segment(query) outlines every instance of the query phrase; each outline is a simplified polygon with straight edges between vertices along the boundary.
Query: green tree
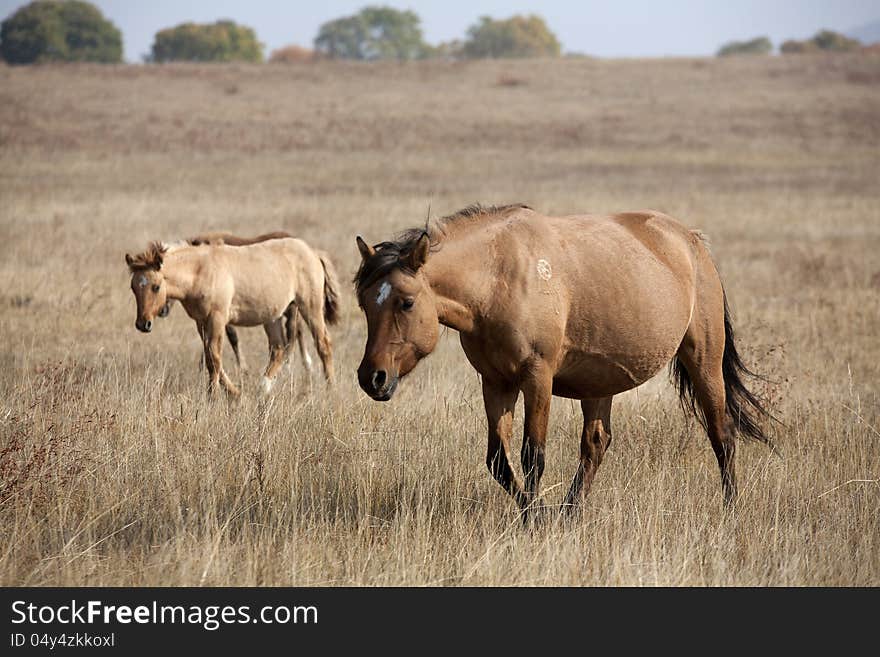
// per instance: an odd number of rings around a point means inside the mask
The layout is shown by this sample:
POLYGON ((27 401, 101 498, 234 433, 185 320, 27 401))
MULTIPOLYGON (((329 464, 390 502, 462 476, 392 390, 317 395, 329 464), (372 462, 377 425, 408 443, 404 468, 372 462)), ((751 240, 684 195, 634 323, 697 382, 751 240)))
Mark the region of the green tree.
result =
POLYGON ((842 34, 828 30, 822 30, 815 35, 812 40, 820 50, 840 52, 857 50, 862 46, 861 42, 856 39, 849 38, 842 34))
POLYGON ((528 57, 556 57, 560 55, 561 49, 560 43, 541 17, 534 15, 525 16, 516 15, 504 20, 495 20, 488 16, 481 17, 477 23, 469 28, 462 52, 466 57, 475 58, 528 57))
POLYGON ((800 41, 791 39, 783 42, 780 47, 780 52, 783 54, 798 54, 814 52, 818 52, 820 50, 813 41, 800 41))
POLYGON ((214 62, 233 61, 262 62, 263 58, 263 45, 257 39, 253 29, 245 26, 241 26, 230 20, 222 20, 212 24, 186 23, 159 31, 155 36, 151 54, 150 61, 161 63, 173 61, 185 61, 214 62))
POLYGON ((780 49, 783 54, 796 54, 820 52, 842 52, 858 50, 862 45, 860 41, 830 30, 820 30, 813 38, 804 41, 790 40, 786 41, 781 45, 780 49))
POLYGON ((746 41, 732 41, 722 46, 717 53, 717 56, 721 57, 739 55, 752 55, 750 54, 765 55, 771 53, 773 48, 771 41, 766 37, 759 37, 746 41))
POLYGON ((12 64, 25 64, 55 61, 83 61, 107 63, 117 63, 122 61, 122 37, 120 31, 92 4, 78 0, 37 0, 21 8, 5 20, 0 27, 0 52, 4 60, 12 64))
POLYGON ((314 41, 315 51, 332 58, 367 60, 389 59, 408 60, 424 57, 429 47, 424 43, 419 16, 412 11, 404 11, 382 6, 367 6, 356 14, 324 23, 314 41))

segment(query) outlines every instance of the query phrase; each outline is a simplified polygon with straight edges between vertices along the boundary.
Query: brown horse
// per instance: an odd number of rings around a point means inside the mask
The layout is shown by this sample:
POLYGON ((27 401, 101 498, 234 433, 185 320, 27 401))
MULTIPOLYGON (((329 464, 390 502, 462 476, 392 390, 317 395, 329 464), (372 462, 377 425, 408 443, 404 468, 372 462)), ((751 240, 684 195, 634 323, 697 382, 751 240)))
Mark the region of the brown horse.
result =
POLYGON ((338 287, 331 262, 314 251, 303 240, 286 238, 266 241, 247 246, 169 245, 154 243, 143 253, 133 256, 126 253, 126 261, 132 275, 131 286, 137 302, 136 328, 149 333, 154 318, 169 300, 179 300, 189 316, 195 320, 204 345, 210 391, 215 391, 219 382, 232 397, 240 394, 222 368, 222 337, 226 325, 247 326, 263 325, 269 341, 270 359, 263 380, 264 389, 268 392, 288 355, 291 344, 285 338, 285 313, 289 308, 294 322, 296 313, 301 313, 312 334, 328 381, 333 379, 331 340, 326 326, 338 320, 338 287))
POLYGON ((632 212, 606 216, 545 217, 522 205, 495 207, 470 206, 428 228, 408 230, 397 239, 370 247, 358 236, 362 262, 355 279, 359 304, 367 316, 368 338, 357 376, 362 389, 376 401, 390 400, 400 380, 436 347, 440 324, 456 329, 468 360, 480 374, 488 426, 487 468, 525 512, 538 500, 552 394, 580 400, 584 419, 578 468, 563 506, 573 508, 588 492, 611 439, 612 396, 642 384, 670 361, 683 403, 687 402, 705 426, 720 468, 724 498, 728 504, 736 498, 734 432, 769 443, 756 418, 767 415, 758 399, 745 388, 740 375, 749 374, 737 353, 723 286, 701 234, 656 211, 632 212), (515 403, 522 391, 526 410, 521 458, 525 483, 515 475, 510 463, 509 447, 515 403))
MULTIPOLYGON (((214 245, 245 246, 274 239, 293 238, 293 234, 283 231, 275 231, 250 238, 237 236, 226 232, 205 233, 185 240, 189 244, 194 246, 205 245, 214 245)), ((305 345, 302 321, 298 313, 292 313, 289 308, 285 313, 286 321, 286 333, 287 341, 291 343, 296 340, 302 358, 307 371, 312 372, 312 359, 305 345)), ((244 359, 240 352, 238 335, 233 325, 227 325, 225 331, 228 340, 233 350, 237 366, 241 369, 245 368, 244 359)), ((163 307, 158 316, 163 318, 169 315, 174 302, 170 300, 163 307)), ((200 360, 200 368, 204 360, 203 356, 200 360)))

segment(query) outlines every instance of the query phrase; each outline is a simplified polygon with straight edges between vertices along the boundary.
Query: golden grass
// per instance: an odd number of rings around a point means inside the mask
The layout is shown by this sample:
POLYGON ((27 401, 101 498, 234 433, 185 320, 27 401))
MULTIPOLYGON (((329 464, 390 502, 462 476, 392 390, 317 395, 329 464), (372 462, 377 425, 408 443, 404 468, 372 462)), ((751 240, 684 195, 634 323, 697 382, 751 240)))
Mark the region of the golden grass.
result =
MULTIPOLYGON (((328 62, 286 66, 77 66, 0 68, 0 579, 4 585, 539 585, 880 585, 880 410, 878 406, 880 286, 880 58, 862 56, 706 60, 468 62, 364 65, 328 62), (742 444, 739 451, 740 505, 730 517, 722 513, 719 475, 706 437, 681 411, 663 375, 615 401, 613 444, 582 515, 535 530, 522 529, 512 503, 484 469, 485 423, 478 381, 450 330, 388 405, 369 401, 357 388, 355 373, 365 338, 365 324, 348 290, 341 325, 333 331, 339 385, 330 390, 295 366, 268 400, 259 395, 257 380, 267 354, 262 330, 241 330, 247 362, 244 399, 236 406, 206 399, 195 328, 179 308, 148 337, 137 333, 123 255, 155 240, 221 228, 249 234, 284 228, 329 251, 346 278, 358 264, 354 234, 376 241, 423 220, 428 206, 441 215, 474 202, 526 202, 550 214, 657 207, 708 233, 730 297, 743 355, 776 383, 757 385, 786 425, 771 429, 785 456, 776 459, 761 445, 742 444)), ((544 484, 547 503, 559 504, 575 467, 580 421, 577 403, 555 400, 544 484)))

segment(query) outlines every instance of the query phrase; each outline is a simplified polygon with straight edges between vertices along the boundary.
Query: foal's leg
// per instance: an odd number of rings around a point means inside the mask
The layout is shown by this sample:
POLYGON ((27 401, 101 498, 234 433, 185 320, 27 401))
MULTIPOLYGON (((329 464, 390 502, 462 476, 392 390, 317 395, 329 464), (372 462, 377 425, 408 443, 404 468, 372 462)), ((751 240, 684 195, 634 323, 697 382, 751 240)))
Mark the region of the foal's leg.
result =
POLYGON ((312 372, 312 359, 305 346, 305 340, 303 322, 296 304, 291 304, 286 314, 287 354, 292 350, 292 346, 295 340, 297 344, 307 372, 312 372))
POLYGON ((228 340, 233 350, 239 370, 243 370, 247 368, 239 349, 239 339, 236 331, 234 327, 227 324, 225 331, 228 340))
POLYGON ((539 487, 544 468, 544 456, 552 392, 552 374, 547 364, 541 361, 533 366, 521 386, 523 392, 525 409, 524 434, 521 455, 521 459, 525 482, 523 504, 524 515, 527 515, 529 507, 535 506, 540 493, 539 487))
POLYGON ((488 425, 488 438, 486 464, 493 477, 517 502, 520 507, 526 504, 522 486, 511 466, 509 456, 509 444, 513 426, 513 416, 518 393, 516 388, 492 385, 483 377, 483 396, 488 425))
POLYGON ((273 386, 279 371, 283 365, 287 354, 287 349, 283 319, 280 318, 263 325, 268 339, 269 351, 269 361, 262 382, 263 389, 265 393, 269 393, 273 386))
POLYGON ((237 397, 241 394, 222 368, 222 343, 226 321, 217 313, 209 317, 206 324, 206 361, 210 373, 209 392, 215 392, 218 383, 222 384, 229 396, 237 397))
POLYGON ((316 303, 310 304, 306 307, 299 307, 314 339, 316 349, 322 362, 325 377, 328 383, 332 383, 334 376, 333 370, 332 343, 324 318, 323 309, 323 297, 318 296, 316 303))
POLYGON ((206 326, 204 322, 196 321, 198 331, 202 346, 202 349, 199 355, 198 369, 200 373, 206 368, 208 359, 207 343, 206 338, 206 326))
POLYGON ((197 327, 202 344, 202 353, 200 354, 199 365, 199 370, 200 372, 207 368, 209 383, 212 379, 213 367, 213 363, 210 356, 206 322, 197 322, 197 327))
POLYGON ((595 474, 611 441, 611 432, 610 417, 612 401, 612 397, 582 400, 581 403, 584 420, 580 446, 580 462, 563 506, 563 510, 573 510, 576 506, 589 492, 595 474))

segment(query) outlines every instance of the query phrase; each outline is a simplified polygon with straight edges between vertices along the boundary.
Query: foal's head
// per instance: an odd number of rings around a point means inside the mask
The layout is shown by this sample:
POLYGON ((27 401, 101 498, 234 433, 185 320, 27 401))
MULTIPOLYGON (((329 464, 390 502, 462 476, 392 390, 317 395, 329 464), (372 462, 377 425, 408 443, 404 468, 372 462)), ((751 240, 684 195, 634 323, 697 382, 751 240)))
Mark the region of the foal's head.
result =
POLYGON ((371 248, 358 236, 357 243, 363 260, 355 280, 359 304, 367 317, 368 335, 364 356, 358 369, 359 383, 363 390, 375 400, 388 401, 394 393, 399 380, 413 369, 420 359, 432 352, 438 340, 439 324, 435 296, 425 280, 422 270, 430 252, 430 239, 426 233, 410 235, 397 242, 386 242, 371 248))
POLYGON ((164 255, 166 250, 164 246, 158 243, 152 243, 146 252, 134 256, 126 254, 125 259, 131 273, 131 288, 135 296, 137 308, 136 328, 143 332, 151 332, 153 319, 157 316, 164 316, 168 314, 165 279, 161 271, 164 255))

